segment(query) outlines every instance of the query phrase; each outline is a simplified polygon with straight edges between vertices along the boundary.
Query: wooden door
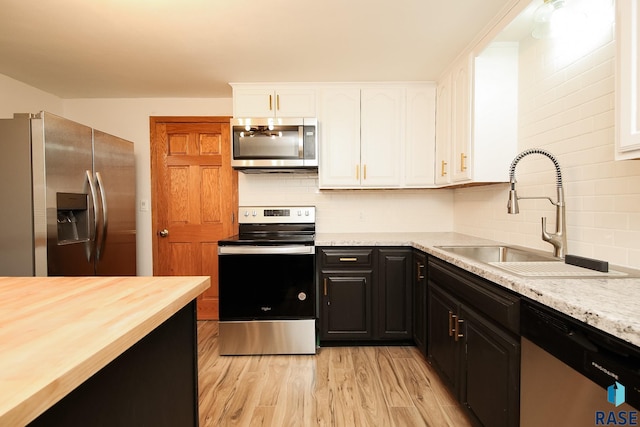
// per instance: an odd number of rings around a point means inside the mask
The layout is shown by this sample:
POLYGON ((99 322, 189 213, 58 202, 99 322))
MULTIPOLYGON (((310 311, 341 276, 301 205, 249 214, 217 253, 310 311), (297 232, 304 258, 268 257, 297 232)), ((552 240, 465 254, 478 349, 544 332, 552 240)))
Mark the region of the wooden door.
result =
POLYGON ((237 222, 235 218, 238 207, 237 184, 237 172, 230 167, 230 142, 229 117, 151 117, 151 170, 153 209, 153 273, 158 276, 169 275, 203 275, 211 277, 211 287, 198 298, 198 319, 219 319, 218 299, 218 240, 237 234, 237 222))

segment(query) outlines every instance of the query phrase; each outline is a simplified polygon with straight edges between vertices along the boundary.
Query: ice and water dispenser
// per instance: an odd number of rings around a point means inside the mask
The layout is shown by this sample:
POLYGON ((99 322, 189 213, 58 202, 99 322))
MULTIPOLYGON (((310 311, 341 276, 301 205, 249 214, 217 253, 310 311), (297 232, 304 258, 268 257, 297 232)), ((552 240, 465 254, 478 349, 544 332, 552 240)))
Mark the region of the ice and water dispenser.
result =
POLYGON ((57 205, 57 225, 58 245, 89 241, 90 237, 88 201, 88 195, 83 193, 56 193, 57 205))

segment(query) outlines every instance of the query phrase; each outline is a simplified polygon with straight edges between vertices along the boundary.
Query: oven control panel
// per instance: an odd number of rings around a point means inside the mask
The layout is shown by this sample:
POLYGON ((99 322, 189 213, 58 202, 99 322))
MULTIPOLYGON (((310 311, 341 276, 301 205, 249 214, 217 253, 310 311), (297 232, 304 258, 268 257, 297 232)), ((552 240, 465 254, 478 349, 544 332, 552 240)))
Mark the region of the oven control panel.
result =
POLYGON ((239 208, 239 223, 249 224, 254 223, 260 224, 265 223, 315 223, 315 206, 279 206, 273 207, 243 206, 239 208))

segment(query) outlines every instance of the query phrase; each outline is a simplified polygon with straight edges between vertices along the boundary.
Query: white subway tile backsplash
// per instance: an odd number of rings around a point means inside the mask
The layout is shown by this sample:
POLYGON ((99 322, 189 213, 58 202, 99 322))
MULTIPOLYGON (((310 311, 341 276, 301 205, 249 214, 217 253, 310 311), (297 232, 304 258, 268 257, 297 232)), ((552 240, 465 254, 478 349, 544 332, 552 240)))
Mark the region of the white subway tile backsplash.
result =
MULTIPOLYGON (((640 268, 640 161, 614 162, 615 114, 615 44, 611 30, 603 35, 590 51, 569 62, 551 52, 552 41, 523 40, 520 46, 519 139, 519 150, 535 147, 545 148, 557 156, 562 168, 567 210, 569 253, 605 259, 611 263, 640 268)), ((551 251, 551 246, 540 239, 540 216, 548 216, 549 228, 553 228, 553 210, 548 202, 521 201, 519 215, 502 215, 507 196, 507 188, 480 189, 474 188, 455 189, 455 230, 486 238, 501 234, 506 242, 551 251), (475 200, 477 192, 487 196, 487 192, 493 193, 488 199, 505 200, 487 209, 467 209, 469 201, 475 200)), ((555 199, 555 193, 547 184, 554 185, 553 164, 541 156, 531 156, 518 164, 517 175, 519 196, 548 195, 555 199)))

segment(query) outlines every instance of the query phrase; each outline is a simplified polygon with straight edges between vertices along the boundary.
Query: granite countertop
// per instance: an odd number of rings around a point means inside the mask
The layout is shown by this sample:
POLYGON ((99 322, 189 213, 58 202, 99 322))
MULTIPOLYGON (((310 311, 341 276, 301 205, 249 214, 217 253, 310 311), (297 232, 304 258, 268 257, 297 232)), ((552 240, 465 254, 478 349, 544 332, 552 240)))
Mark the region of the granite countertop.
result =
POLYGON ((441 259, 522 295, 546 305, 601 330, 640 347, 640 271, 635 277, 613 278, 565 278, 561 277, 545 278, 524 277, 510 273, 502 269, 439 249, 437 246, 458 245, 492 245, 505 243, 454 233, 411 233, 320 233, 316 235, 315 246, 409 246, 441 259))

